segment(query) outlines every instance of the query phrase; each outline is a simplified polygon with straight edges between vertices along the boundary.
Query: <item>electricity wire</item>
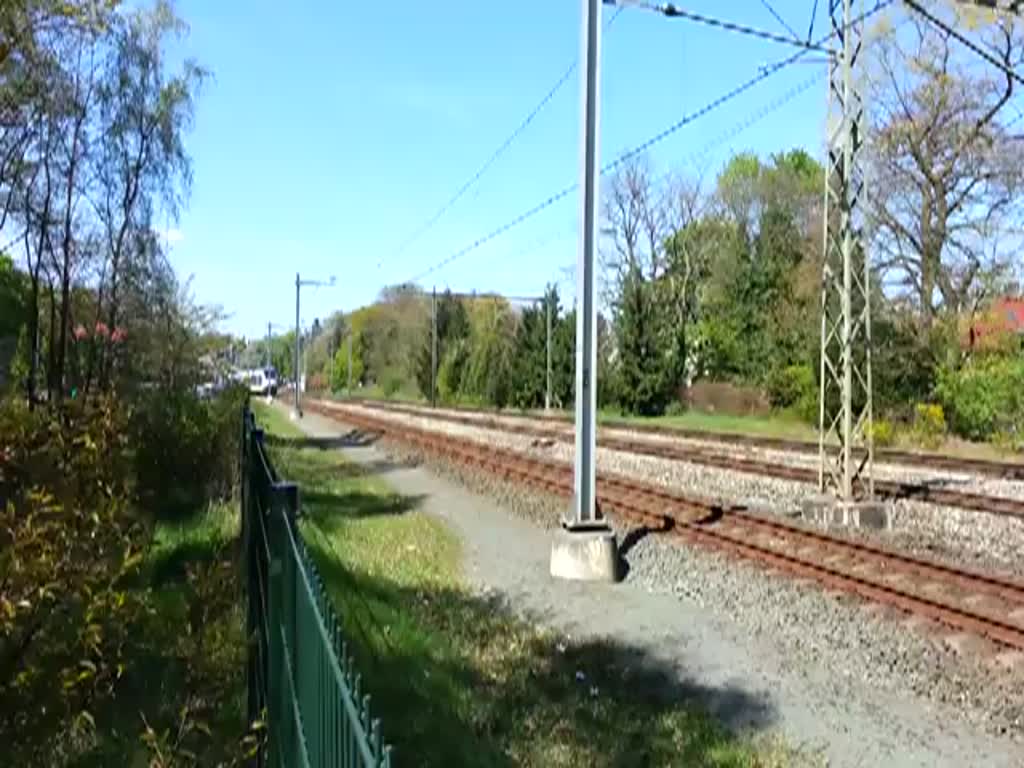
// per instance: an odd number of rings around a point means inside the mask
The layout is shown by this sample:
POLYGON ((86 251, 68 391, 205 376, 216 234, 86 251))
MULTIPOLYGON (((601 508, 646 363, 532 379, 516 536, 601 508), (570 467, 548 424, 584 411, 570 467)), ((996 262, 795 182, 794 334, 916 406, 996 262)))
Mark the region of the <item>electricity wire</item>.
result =
MULTIPOLYGON (((813 48, 805 48, 760 70, 756 75, 693 112, 686 115, 675 123, 624 153, 600 169, 600 174, 604 175, 630 159, 658 144, 688 125, 736 98, 768 78, 803 58, 813 48)), ((454 252, 432 266, 414 276, 406 282, 415 283, 485 245, 565 198, 577 189, 578 184, 574 183, 561 189, 515 217, 454 252)), ((893 4, 894 0, 879 0, 874 6, 850 21, 849 26, 857 25, 893 4)), ((814 45, 819 48, 837 35, 835 30, 820 38, 814 45)))
MULTIPOLYGON (((568 67, 537 104, 487 159, 455 192, 438 210, 409 236, 396 250, 391 258, 397 258, 406 252, 409 248, 438 223, 455 205, 485 174, 494 164, 525 131, 568 81, 576 71, 579 63, 577 59, 568 67)), ((619 8, 609 19, 605 26, 605 30, 609 29, 623 9, 619 8)), ((379 268, 382 262, 378 262, 379 268)))

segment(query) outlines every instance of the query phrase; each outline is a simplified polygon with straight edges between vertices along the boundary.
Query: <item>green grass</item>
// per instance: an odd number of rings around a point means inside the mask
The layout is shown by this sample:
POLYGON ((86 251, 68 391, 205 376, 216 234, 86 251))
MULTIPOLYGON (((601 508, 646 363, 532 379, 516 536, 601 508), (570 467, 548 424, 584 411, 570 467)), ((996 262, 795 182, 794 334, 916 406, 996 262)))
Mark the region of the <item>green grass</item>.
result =
POLYGON ((740 691, 710 691, 696 684, 680 685, 672 672, 641 649, 607 641, 568 642, 516 616, 498 600, 475 596, 462 583, 460 541, 437 519, 418 510, 418 499, 396 495, 382 480, 345 461, 329 442, 303 437, 279 410, 257 405, 258 420, 268 430, 273 460, 280 474, 299 483, 304 517, 301 528, 351 640, 388 741, 396 747, 396 766, 768 766, 788 764, 789 753, 778 743, 731 735, 701 711, 698 705, 713 696, 728 696, 764 726, 770 718, 761 702, 740 691))

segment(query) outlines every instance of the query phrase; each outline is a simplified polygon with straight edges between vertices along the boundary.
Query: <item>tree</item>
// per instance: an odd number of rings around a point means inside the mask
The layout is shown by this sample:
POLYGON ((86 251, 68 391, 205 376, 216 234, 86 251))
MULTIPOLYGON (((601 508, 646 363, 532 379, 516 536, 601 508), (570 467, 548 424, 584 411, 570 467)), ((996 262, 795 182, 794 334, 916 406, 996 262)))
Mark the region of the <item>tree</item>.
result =
POLYGON ((666 352, 659 342, 654 284, 644 279, 637 266, 626 276, 619 301, 616 320, 618 340, 620 396, 621 405, 627 412, 645 415, 657 415, 663 412, 669 399, 665 360, 666 352))
MULTIPOLYGON (((183 134, 192 125, 195 94, 208 73, 192 60, 186 60, 180 72, 169 77, 165 71, 163 48, 168 39, 183 34, 186 28, 167 3, 160 0, 151 8, 131 12, 113 29, 110 54, 98 87, 99 125, 103 139, 95 170, 98 186, 96 207, 105 242, 98 312, 109 328, 116 328, 121 318, 122 276, 130 259, 153 257, 151 221, 157 204, 165 214, 175 217, 190 188, 191 163, 183 142, 183 134)), ((100 381, 109 380, 112 361, 105 356, 100 359, 100 381)))
MULTIPOLYGON (((1015 79, 959 47, 959 43, 924 19, 913 16, 906 35, 886 34, 875 44, 869 94, 869 153, 874 244, 881 254, 877 264, 888 292, 912 302, 924 338, 941 312, 971 312, 1013 268, 1020 244, 1021 190, 1024 179, 1024 149, 1010 125, 1016 121, 1015 79)), ((992 22, 973 37, 1011 71, 1020 66, 1024 53, 1020 26, 1006 17, 992 22)))
POLYGON ((469 336, 469 320, 463 300, 447 290, 436 299, 436 323, 437 345, 435 362, 434 339, 434 317, 428 316, 425 325, 425 329, 418 352, 416 371, 416 381, 420 392, 429 399, 431 395, 431 384, 433 380, 433 364, 440 365, 450 346, 469 336))
POLYGON ((499 297, 482 297, 470 300, 468 310, 470 325, 470 348, 465 370, 460 383, 460 393, 469 399, 503 408, 508 403, 510 376, 512 362, 515 319, 507 300, 499 297))

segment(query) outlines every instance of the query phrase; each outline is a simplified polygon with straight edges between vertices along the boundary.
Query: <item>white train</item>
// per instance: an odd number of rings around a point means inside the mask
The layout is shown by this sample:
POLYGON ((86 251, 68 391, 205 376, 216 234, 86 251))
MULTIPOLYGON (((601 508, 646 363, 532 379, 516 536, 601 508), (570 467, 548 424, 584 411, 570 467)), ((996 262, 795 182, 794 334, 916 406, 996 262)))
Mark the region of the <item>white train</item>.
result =
POLYGON ((251 394, 268 397, 276 396, 278 389, 278 375, 276 369, 272 366, 268 367, 237 371, 232 378, 247 385, 251 394))

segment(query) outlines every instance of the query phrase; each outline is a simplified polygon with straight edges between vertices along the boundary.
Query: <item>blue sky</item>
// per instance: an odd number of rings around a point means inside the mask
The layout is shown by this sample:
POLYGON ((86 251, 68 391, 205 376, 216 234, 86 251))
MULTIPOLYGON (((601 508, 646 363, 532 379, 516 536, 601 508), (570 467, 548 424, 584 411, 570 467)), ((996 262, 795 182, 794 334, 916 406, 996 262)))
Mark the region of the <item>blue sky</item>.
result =
MULTIPOLYGON (((528 0, 505 6, 475 2, 296 2, 179 0, 177 8, 192 30, 173 54, 193 56, 214 73, 198 101, 196 125, 187 142, 195 164, 192 197, 177 226, 170 257, 182 276, 193 275, 193 291, 200 302, 219 304, 230 314, 225 330, 248 336, 264 334, 267 322, 294 323, 294 272, 314 278, 337 276, 336 287, 303 291, 303 321, 371 302, 382 286, 410 279, 577 179, 579 87, 574 75, 532 124, 471 191, 425 235, 399 256, 395 251, 475 172, 579 54, 579 1, 528 0)), ((628 7, 603 35, 602 162, 642 142, 753 75, 760 65, 788 55, 792 49, 628 7)), ((724 107, 683 129, 648 152, 653 168, 713 172, 734 151, 750 149, 763 153, 799 146, 821 156, 825 90, 822 64, 789 67, 724 107), (761 108, 816 75, 822 75, 810 88, 727 143, 719 140, 761 108), (722 145, 699 161, 694 155, 716 140, 722 145)), ((424 280, 423 285, 533 295, 575 263, 577 202, 574 195, 424 280)), ((693 0, 685 7, 777 31, 783 30, 758 0, 693 0)), ((807 30, 812 1, 774 0, 775 10, 797 30, 807 30)), ((824 8, 819 8, 817 34, 825 28, 824 8)))

